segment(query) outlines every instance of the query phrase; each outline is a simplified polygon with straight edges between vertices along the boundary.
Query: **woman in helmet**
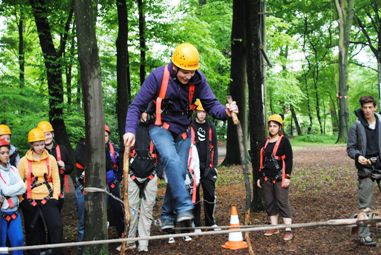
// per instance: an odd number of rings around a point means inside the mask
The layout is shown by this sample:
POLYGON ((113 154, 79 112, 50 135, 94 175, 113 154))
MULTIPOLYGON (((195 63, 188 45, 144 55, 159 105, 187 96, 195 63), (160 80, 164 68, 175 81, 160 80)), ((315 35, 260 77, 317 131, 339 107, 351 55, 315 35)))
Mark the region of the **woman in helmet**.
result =
MULTIPOLYGON (((268 125, 269 136, 261 150, 260 155, 260 178, 257 182, 257 186, 263 189, 263 195, 268 216, 270 217, 271 225, 278 225, 278 216, 280 215, 283 219, 284 224, 292 224, 292 214, 288 196, 291 176, 293 157, 292 148, 288 139, 283 136, 282 128, 283 122, 282 117, 277 114, 269 116, 268 125)), ((293 239, 293 233, 291 232, 291 228, 287 228, 282 239, 286 241, 293 239)), ((279 233, 279 229, 273 229, 265 232, 265 236, 271 236, 279 233)))
MULTIPOLYGON (((0 227, 1 225, 0 243, 1 247, 7 247, 7 238, 12 247, 24 245, 24 239, 22 227, 22 221, 18 212, 19 202, 18 196, 25 193, 25 186, 23 181, 20 177, 18 170, 9 163, 10 155, 10 145, 8 141, 0 138, 0 194, 1 208, 0 227)), ((15 251, 11 254, 23 254, 23 251, 15 251)))
MULTIPOLYGON (((38 128, 34 128, 28 132, 28 140, 30 147, 25 156, 20 160, 19 169, 20 176, 24 180, 26 187, 26 192, 23 196, 23 200, 21 206, 24 218, 24 225, 26 236, 26 245, 36 245, 50 243, 58 243, 62 242, 63 228, 58 206, 58 200, 60 192, 60 178, 56 160, 45 148, 45 136, 43 131, 38 128)), ((40 250, 33 250, 27 254, 40 254, 40 250)), ((52 254, 61 254, 60 249, 54 249, 52 254)))
POLYGON ((174 221, 188 226, 193 218, 193 204, 190 196, 185 187, 184 182, 186 174, 189 149, 191 144, 188 129, 191 122, 191 114, 195 107, 194 103, 196 98, 200 99, 206 111, 213 117, 224 121, 234 112, 239 112, 235 101, 225 106, 219 102, 214 95, 203 73, 198 70, 200 66, 198 50, 192 44, 182 43, 176 47, 169 64, 155 69, 146 79, 137 95, 129 107, 126 122, 125 133, 123 137, 125 146, 130 147, 134 145, 136 129, 142 113, 147 107, 149 103, 155 100, 156 104, 156 117, 155 124, 150 126, 150 135, 160 156, 168 179, 168 183, 161 214, 162 230, 174 229, 174 221), (171 209, 174 204, 175 215, 171 209))
POLYGON ((74 164, 71 162, 68 150, 65 146, 61 144, 57 144, 54 139, 54 131, 53 127, 50 122, 42 120, 38 123, 37 127, 43 131, 45 135, 45 148, 48 152, 50 154, 54 156, 57 162, 60 176, 61 189, 59 199, 59 210, 61 211, 63 207, 64 201, 64 191, 69 192, 69 184, 68 177, 74 168, 74 164))
POLYGON ((10 164, 16 167, 18 166, 20 159, 19 153, 15 146, 11 144, 11 139, 12 133, 9 127, 10 126, 8 126, 4 124, 0 124, 0 138, 6 140, 10 145, 10 164))

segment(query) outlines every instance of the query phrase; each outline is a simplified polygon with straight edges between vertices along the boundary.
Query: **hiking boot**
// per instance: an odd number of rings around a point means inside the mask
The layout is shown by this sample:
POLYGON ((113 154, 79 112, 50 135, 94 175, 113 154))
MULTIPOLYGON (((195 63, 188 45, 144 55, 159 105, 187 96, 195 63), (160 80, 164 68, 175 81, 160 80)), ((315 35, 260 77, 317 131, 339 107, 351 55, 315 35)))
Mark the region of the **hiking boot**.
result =
POLYGON ((289 241, 293 239, 293 237, 294 237, 292 232, 290 231, 286 231, 283 236, 283 240, 285 241, 289 241))
POLYGON ((264 235, 268 237, 274 235, 279 234, 279 229, 268 229, 270 230, 266 230, 264 234, 264 235))
POLYGON ((192 240, 193 239, 189 236, 184 236, 183 239, 185 242, 188 242, 192 240))
POLYGON ((361 237, 360 240, 361 245, 368 246, 376 246, 376 242, 373 240, 371 236, 367 236, 365 237, 361 237))
POLYGON ((168 242, 168 244, 172 244, 175 243, 175 239, 173 237, 169 237, 168 242))

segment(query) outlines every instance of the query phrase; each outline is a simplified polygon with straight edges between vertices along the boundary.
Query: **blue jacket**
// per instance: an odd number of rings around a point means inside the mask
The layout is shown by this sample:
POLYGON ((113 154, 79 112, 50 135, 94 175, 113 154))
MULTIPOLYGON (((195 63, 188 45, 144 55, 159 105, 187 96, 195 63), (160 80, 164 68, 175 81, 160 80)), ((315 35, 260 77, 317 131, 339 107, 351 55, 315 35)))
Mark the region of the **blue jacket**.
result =
MULTIPOLYGON (((127 132, 136 133, 136 129, 142 112, 146 110, 149 103, 156 99, 159 94, 164 70, 164 66, 154 69, 151 74, 146 79, 134 100, 130 105, 127 114, 125 131, 127 132)), ((222 120, 226 120, 228 116, 225 107, 217 100, 210 87, 204 75, 198 70, 189 82, 189 84, 195 84, 195 90, 193 99, 193 103, 197 97, 200 99, 206 111, 213 117, 222 120)), ((176 112, 185 112, 188 108, 189 100, 188 85, 183 85, 176 79, 176 73, 172 71, 172 64, 168 64, 168 68, 170 72, 170 78, 164 101, 171 100, 171 109, 176 112)), ((180 134, 187 130, 191 121, 190 117, 186 115, 173 115, 162 112, 162 121, 169 124, 169 130, 176 134, 180 134)))

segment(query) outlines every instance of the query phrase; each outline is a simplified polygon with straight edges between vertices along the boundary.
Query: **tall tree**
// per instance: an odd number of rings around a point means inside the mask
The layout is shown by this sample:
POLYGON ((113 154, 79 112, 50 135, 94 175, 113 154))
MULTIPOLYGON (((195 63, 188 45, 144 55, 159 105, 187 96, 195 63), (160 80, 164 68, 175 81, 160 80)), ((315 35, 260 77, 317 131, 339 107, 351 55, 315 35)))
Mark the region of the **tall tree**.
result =
MULTIPOLYGON (((244 141, 246 141, 247 133, 247 123, 245 130, 245 125, 247 117, 247 96, 246 55, 246 14, 246 1, 233 0, 233 20, 232 24, 231 47, 231 82, 229 88, 230 95, 237 103, 240 110, 238 116, 243 126, 243 133, 244 141)), ((237 133, 236 128, 230 119, 228 123, 227 134, 226 155, 223 163, 224 165, 241 164, 237 133)), ((245 147, 247 150, 247 145, 245 147)))
POLYGON ((379 105, 379 109, 381 109, 381 16, 381 2, 378 0, 372 0, 370 1, 359 1, 359 6, 356 10, 354 15, 356 23, 359 27, 363 35, 363 40, 356 42, 364 45, 368 46, 374 55, 377 61, 378 83, 379 105))
POLYGON ((338 15, 339 31, 339 87, 338 91, 339 109, 339 131, 338 135, 337 142, 346 142, 348 137, 348 131, 349 115, 348 111, 347 80, 348 53, 349 42, 350 30, 352 24, 353 16, 353 6, 354 0, 335 0, 335 3, 338 15))
MULTIPOLYGON (((96 21, 96 4, 90 0, 75 0, 75 8, 78 48, 78 55, 80 66, 80 75, 83 88, 83 97, 85 109, 86 138, 87 154, 88 162, 86 166, 87 173, 91 173, 86 176, 86 186, 97 187, 105 187, 106 185, 104 172, 105 166, 104 139, 99 139, 104 136, 104 118, 99 58, 95 27, 96 21)), ((86 219, 85 228, 85 240, 98 240, 107 239, 107 227, 106 229, 107 215, 105 197, 104 193, 88 193, 85 198, 86 219)), ((84 254, 108 254, 108 249, 107 244, 92 246, 85 246, 84 250, 84 254)))
POLYGON ((71 2, 65 25, 64 34, 60 41, 59 49, 57 51, 53 42, 53 38, 50 25, 48 19, 49 14, 46 5, 45 0, 29 0, 31 5, 36 24, 41 47, 43 54, 48 84, 49 98, 49 118, 54 128, 57 142, 64 145, 72 151, 65 125, 63 115, 64 95, 63 91, 62 70, 61 58, 64 51, 73 14, 73 1, 71 2))
POLYGON ((127 112, 127 108, 131 99, 131 89, 129 60, 128 47, 128 14, 126 0, 116 0, 117 11, 118 15, 118 34, 116 42, 117 58, 117 96, 116 109, 118 121, 119 141, 123 141, 123 135, 125 131, 125 121, 127 112))
MULTIPOLYGON (((22 7, 20 6, 18 19, 17 23, 19 39, 19 48, 18 52, 19 66, 19 77, 20 87, 23 88, 25 84, 25 56, 24 43, 24 39, 23 34, 24 36, 24 12, 22 7)), ((17 10, 16 12, 16 20, 17 18, 17 10)))
POLYGON ((252 206, 254 210, 262 209, 262 205, 257 186, 254 183, 256 183, 259 177, 260 148, 264 144, 265 138, 265 115, 264 86, 263 59, 261 52, 260 27, 261 29, 260 16, 264 14, 261 11, 263 7, 260 0, 250 0, 246 9, 247 27, 246 26, 247 40, 247 76, 249 92, 249 116, 250 136, 250 146, 252 167, 253 169, 253 195, 252 206))
POLYGON ((143 84, 146 75, 145 71, 146 55, 146 48, 145 29, 145 16, 144 1, 142 0, 137 0, 138 4, 139 22, 139 35, 140 55, 140 84, 143 84))

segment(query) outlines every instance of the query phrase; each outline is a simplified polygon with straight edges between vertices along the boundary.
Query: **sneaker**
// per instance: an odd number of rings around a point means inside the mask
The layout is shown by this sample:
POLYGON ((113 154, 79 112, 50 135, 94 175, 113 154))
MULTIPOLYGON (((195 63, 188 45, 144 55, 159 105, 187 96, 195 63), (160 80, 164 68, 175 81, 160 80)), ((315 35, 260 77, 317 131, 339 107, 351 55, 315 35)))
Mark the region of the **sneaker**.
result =
POLYGON ((202 230, 200 229, 195 229, 194 233, 201 234, 202 232, 202 230))
POLYGON ((148 252, 148 247, 139 247, 138 250, 138 252, 148 252))
POLYGON ((175 243, 175 239, 173 237, 169 237, 168 242, 168 244, 172 244, 175 243))
POLYGON ((169 230, 174 228, 174 224, 173 221, 165 220, 166 221, 162 221, 161 224, 161 230, 169 230))
POLYGON ((284 235, 283 236, 283 240, 285 241, 289 241, 293 239, 293 237, 294 237, 292 232, 290 231, 286 231, 284 235))
MULTIPOLYGON (((126 250, 132 250, 136 248, 136 244, 132 243, 128 244, 126 244, 126 250)), ((116 250, 120 252, 121 250, 121 246, 120 244, 117 248, 116 246, 116 250)))
POLYGON ((192 237, 188 236, 184 236, 183 239, 185 242, 188 242, 192 240, 192 237))
POLYGON ((187 211, 189 212, 185 212, 178 215, 176 221, 177 222, 189 221, 193 220, 193 215, 192 211, 187 211))
POLYGON ((279 234, 279 229, 268 229, 270 230, 266 230, 264 234, 264 235, 268 237, 269 236, 270 236, 274 235, 279 234))
POLYGON ((361 237, 360 240, 361 245, 368 246, 376 246, 376 242, 373 240, 371 236, 367 236, 365 237, 361 237))
POLYGON ((215 224, 210 227, 212 227, 214 231, 219 231, 222 229, 216 224, 215 224))

